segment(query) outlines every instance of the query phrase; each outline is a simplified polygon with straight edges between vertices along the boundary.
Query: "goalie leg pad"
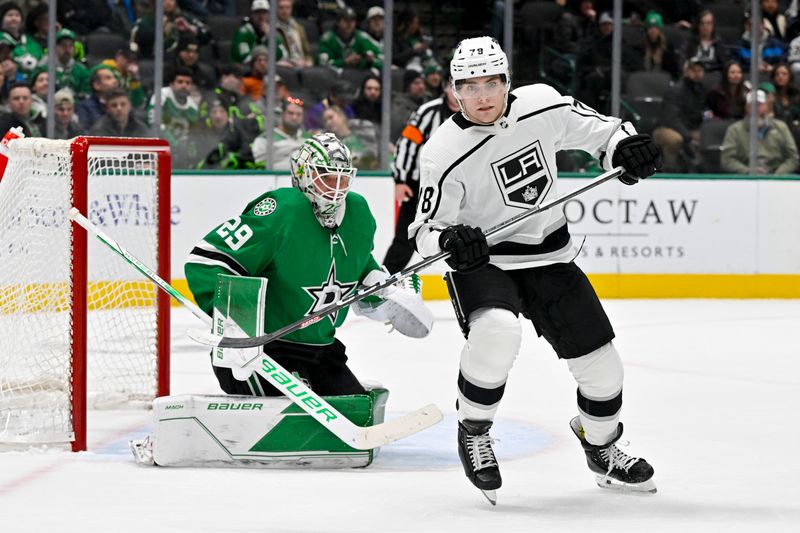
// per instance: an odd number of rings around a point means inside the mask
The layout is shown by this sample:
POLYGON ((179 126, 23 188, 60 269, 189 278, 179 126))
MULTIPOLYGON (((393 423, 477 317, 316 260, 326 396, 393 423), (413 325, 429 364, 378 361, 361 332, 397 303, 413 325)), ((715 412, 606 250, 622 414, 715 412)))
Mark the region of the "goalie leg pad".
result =
POLYGON ((624 375, 623 365, 614 344, 610 342, 584 356, 566 360, 570 370, 578 385, 577 397, 580 420, 585 432, 586 440, 592 444, 604 444, 616 433, 622 404, 622 390, 624 375))
MULTIPOLYGON (((148 464, 140 459, 142 447, 147 444, 152 463, 163 466, 226 467, 285 467, 326 468, 365 467, 370 464, 379 450, 355 450, 344 443, 286 398, 257 398, 245 396, 217 396, 183 395, 158 398, 154 401, 154 415, 155 429, 153 435, 139 443, 131 443, 134 454, 140 464, 148 464)), ((383 422, 387 389, 376 388, 363 395, 333 396, 324 398, 357 425, 366 426, 383 422)))
POLYGON ((510 310, 495 308, 481 308, 470 315, 468 339, 462 351, 460 364, 458 405, 459 419, 482 420, 491 420, 496 412, 503 394, 506 381, 520 348, 521 340, 521 328, 518 317, 510 310))

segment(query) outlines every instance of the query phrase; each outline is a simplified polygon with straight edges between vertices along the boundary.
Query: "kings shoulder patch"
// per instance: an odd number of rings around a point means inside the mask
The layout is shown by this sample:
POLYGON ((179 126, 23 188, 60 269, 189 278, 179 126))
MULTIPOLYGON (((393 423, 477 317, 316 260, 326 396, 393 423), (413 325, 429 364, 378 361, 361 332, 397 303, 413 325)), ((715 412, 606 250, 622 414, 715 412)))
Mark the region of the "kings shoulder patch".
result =
POLYGON ((273 198, 266 198, 257 203, 253 209, 253 213, 257 216, 266 216, 274 212, 277 206, 277 201, 273 198))

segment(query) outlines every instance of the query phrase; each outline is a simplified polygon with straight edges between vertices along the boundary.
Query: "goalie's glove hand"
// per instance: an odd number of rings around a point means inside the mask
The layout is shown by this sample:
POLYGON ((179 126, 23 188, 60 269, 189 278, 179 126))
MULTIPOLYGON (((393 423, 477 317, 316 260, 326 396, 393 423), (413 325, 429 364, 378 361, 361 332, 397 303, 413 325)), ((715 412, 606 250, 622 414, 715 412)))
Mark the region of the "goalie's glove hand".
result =
POLYGON ((474 228, 463 224, 459 224, 448 227, 442 231, 439 237, 439 245, 442 251, 450 252, 450 256, 445 260, 448 265, 455 270, 464 273, 473 272, 487 265, 490 259, 489 249, 485 235, 479 227, 474 228))
MULTIPOLYGON (((383 290, 376 293, 380 297, 370 296, 356 302, 351 306, 357 314, 381 322, 391 324, 393 329, 408 337, 417 338, 425 337, 430 333, 433 323, 433 316, 431 312, 424 304, 421 297, 421 279, 415 274, 407 278, 383 290)), ((373 270, 365 278, 363 283, 365 287, 388 280, 389 274, 383 270, 373 270)))
POLYGON ((618 143, 612 158, 613 167, 622 166, 626 171, 618 179, 626 185, 634 185, 641 179, 647 178, 662 168, 663 164, 661 152, 659 148, 652 139, 650 135, 644 134, 638 134, 621 139, 618 143))

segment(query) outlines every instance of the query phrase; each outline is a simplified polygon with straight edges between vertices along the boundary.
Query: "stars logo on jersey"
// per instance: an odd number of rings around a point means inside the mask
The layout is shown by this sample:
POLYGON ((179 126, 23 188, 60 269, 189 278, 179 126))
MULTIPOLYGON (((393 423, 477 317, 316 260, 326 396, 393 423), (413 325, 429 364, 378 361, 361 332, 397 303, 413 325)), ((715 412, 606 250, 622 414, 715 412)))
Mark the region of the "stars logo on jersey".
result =
POLYGON ((253 209, 253 213, 257 216, 266 216, 274 212, 277 206, 277 202, 272 198, 266 198, 257 203, 253 209))
POLYGON ((529 208, 538 204, 547 193, 554 181, 543 155, 543 151, 538 140, 491 164, 493 173, 504 199, 505 204, 512 207, 529 208))
MULTIPOLYGON (((318 311, 330 305, 343 298, 355 288, 358 282, 345 283, 339 282, 336 278, 336 270, 335 261, 332 259, 330 269, 327 278, 321 286, 302 287, 305 292, 314 299, 314 302, 306 313, 306 316, 318 311)), ((327 316, 335 326, 338 316, 338 311, 327 316)))

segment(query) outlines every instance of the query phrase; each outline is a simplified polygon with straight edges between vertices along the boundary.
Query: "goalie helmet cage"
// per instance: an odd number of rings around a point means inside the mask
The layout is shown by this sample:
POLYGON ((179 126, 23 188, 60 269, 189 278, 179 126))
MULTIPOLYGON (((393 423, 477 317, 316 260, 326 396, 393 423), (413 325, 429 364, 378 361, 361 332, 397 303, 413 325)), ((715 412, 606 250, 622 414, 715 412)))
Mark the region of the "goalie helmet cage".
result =
POLYGON ((87 449, 87 402, 96 408, 149 406, 155 397, 169 395, 169 298, 141 274, 68 219, 72 205, 148 265, 155 266, 161 278, 170 278, 170 193, 171 159, 168 142, 158 139, 79 137, 67 141, 31 138, 12 141, 9 146, 9 162, 0 185, 0 391, 0 444, 13 446, 70 442, 73 452, 87 449))

